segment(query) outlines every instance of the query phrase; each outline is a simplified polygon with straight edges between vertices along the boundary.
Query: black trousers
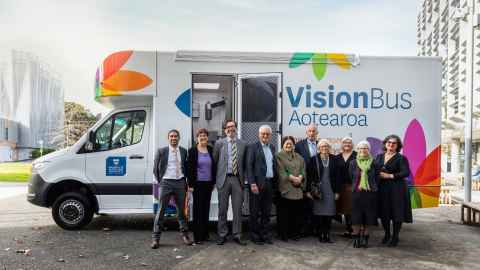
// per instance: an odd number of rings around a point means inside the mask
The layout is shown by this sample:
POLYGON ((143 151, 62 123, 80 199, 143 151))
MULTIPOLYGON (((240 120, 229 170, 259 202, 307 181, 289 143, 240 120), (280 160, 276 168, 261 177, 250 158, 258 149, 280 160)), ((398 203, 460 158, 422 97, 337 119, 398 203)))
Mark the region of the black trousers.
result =
POLYGON ((299 236, 301 232, 303 220, 303 203, 302 199, 296 200, 292 200, 284 198, 280 198, 277 210, 277 223, 279 235, 281 239, 287 239, 293 237, 299 236))
POLYGON ((268 225, 270 221, 270 218, 272 206, 272 199, 273 195, 272 182, 269 180, 267 180, 261 190, 259 187, 259 193, 255 194, 250 191, 249 197, 250 203, 250 216, 251 238, 254 241, 260 241, 268 239, 271 239, 271 235, 268 230, 268 225))
POLYGON ((208 236, 208 231, 209 217, 211 196, 212 192, 213 186, 211 182, 207 182, 197 181, 193 193, 193 225, 194 241, 203 241, 207 240, 208 236))
POLYGON ((302 210, 303 208, 302 217, 303 222, 302 220, 301 226, 302 234, 306 236, 311 235, 315 233, 316 229, 313 212, 313 202, 310 198, 304 197, 302 200, 302 210))
POLYGON ((332 216, 325 216, 315 215, 314 217, 316 225, 317 225, 317 230, 319 234, 325 234, 330 232, 331 226, 332 216))

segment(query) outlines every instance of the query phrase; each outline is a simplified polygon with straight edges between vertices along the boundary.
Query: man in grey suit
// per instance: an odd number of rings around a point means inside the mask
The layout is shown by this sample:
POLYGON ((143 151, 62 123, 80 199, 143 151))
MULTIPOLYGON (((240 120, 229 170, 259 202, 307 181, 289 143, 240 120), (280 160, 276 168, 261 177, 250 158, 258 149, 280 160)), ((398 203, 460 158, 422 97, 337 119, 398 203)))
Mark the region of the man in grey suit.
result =
POLYGON ((233 120, 226 120, 224 126, 224 130, 227 137, 219 140, 215 143, 213 154, 214 159, 217 165, 216 185, 218 193, 219 208, 218 225, 218 232, 219 238, 216 244, 223 245, 226 241, 226 237, 228 233, 227 220, 227 214, 229 203, 229 197, 231 196, 233 215, 233 221, 232 228, 233 240, 240 245, 247 245, 241 238, 242 212, 243 194, 244 172, 245 164, 244 160, 246 147, 246 143, 242 140, 237 138, 237 123, 233 120))
POLYGON ((259 245, 268 244, 273 244, 271 235, 268 230, 268 226, 270 219, 273 195, 276 189, 276 163, 274 158, 275 152, 275 148, 270 142, 272 131, 271 127, 267 125, 262 125, 259 129, 259 141, 248 146, 247 157, 247 178, 250 185, 250 216, 251 238, 252 242, 259 245))
POLYGON ((160 236, 163 225, 165 209, 168 204, 170 196, 173 194, 176 204, 178 220, 183 242, 187 245, 193 244, 189 237, 188 232, 187 222, 184 211, 185 207, 186 189, 186 170, 187 150, 179 146, 180 135, 178 130, 172 129, 168 133, 169 146, 158 149, 155 155, 153 172, 155 180, 159 183, 159 208, 156 214, 153 228, 151 249, 157 249, 159 246, 160 236))

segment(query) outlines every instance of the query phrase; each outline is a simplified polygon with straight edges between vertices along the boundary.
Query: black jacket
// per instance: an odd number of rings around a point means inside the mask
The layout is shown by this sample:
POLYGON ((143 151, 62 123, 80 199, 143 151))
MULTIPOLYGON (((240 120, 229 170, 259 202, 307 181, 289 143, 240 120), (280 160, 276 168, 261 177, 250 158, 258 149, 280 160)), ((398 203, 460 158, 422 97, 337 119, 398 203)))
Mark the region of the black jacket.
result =
MULTIPOLYGON (((321 176, 323 173, 324 168, 321 161, 320 154, 316 154, 318 155, 313 157, 309 160, 309 164, 307 167, 307 186, 306 191, 308 192, 310 191, 312 182, 317 182, 321 180, 321 176), (317 165, 316 158, 318 158, 318 170, 317 165)), ((334 193, 339 193, 343 183, 340 176, 339 169, 338 160, 335 155, 329 154, 329 164, 328 168, 329 172, 331 188, 334 193)))
MULTIPOLYGON (((247 177, 249 184, 256 184, 261 189, 263 188, 265 181, 267 169, 266 161, 261 142, 255 142, 257 143, 250 144, 247 149, 247 155, 246 159, 247 163, 247 177)), ((275 149, 273 145, 269 144, 272 155, 273 177, 274 184, 276 185, 277 174, 275 158, 275 149)))
POLYGON ((342 153, 336 155, 338 162, 340 172, 340 176, 343 183, 344 184, 352 184, 352 180, 349 173, 349 166, 352 161, 356 159, 357 153, 356 151, 353 151, 349 158, 345 161, 343 158, 342 153))
POLYGON ((410 174, 410 170, 408 161, 406 157, 399 153, 397 153, 386 163, 384 163, 384 154, 380 154, 375 157, 374 163, 377 168, 378 173, 383 172, 395 175, 394 176, 394 179, 389 179, 389 181, 396 181, 405 180, 410 174))
MULTIPOLYGON (((187 170, 188 186, 192 188, 196 187, 197 180, 198 158, 198 150, 196 146, 194 146, 188 150, 187 170)), ((212 187, 215 183, 216 175, 216 165, 213 158, 213 149, 211 146, 207 146, 207 149, 212 162, 211 170, 211 174, 212 178, 210 182, 212 185, 212 187)))

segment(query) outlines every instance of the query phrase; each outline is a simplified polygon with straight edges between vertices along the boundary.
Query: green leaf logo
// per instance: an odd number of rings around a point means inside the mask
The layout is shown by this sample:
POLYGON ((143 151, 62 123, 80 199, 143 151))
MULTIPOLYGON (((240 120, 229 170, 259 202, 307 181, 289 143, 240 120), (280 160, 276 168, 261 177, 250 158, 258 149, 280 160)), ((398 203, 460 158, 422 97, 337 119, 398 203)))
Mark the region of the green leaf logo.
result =
POLYGON ((298 52, 293 54, 289 62, 289 68, 296 68, 312 60, 312 68, 314 76, 317 80, 321 80, 325 76, 328 64, 332 62, 341 68, 347 70, 351 68, 351 63, 348 58, 347 54, 333 53, 314 53, 302 52, 298 52))

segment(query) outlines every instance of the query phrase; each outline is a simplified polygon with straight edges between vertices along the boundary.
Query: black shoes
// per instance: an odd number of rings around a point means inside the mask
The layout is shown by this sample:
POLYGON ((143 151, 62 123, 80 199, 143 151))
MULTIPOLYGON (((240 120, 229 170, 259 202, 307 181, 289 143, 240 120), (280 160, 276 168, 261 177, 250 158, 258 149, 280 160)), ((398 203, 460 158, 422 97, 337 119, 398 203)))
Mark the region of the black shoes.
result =
POLYGON ((219 237, 217 240, 217 245, 224 245, 224 244, 226 241, 226 237, 219 237))
POLYGON ((385 245, 385 244, 389 244, 390 238, 390 233, 385 233, 384 238, 383 238, 381 243, 385 245))
POLYGON ((319 241, 322 243, 334 243, 331 238, 330 233, 320 233, 319 237, 319 241))
POLYGON ((233 241, 239 245, 244 246, 248 244, 239 238, 241 237, 236 237, 232 239, 234 240, 233 241))
POLYGON ((388 242, 388 247, 396 247, 398 244, 399 240, 398 236, 393 236, 389 243, 388 242))

